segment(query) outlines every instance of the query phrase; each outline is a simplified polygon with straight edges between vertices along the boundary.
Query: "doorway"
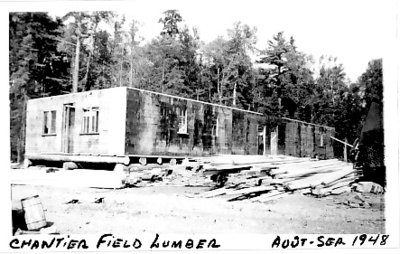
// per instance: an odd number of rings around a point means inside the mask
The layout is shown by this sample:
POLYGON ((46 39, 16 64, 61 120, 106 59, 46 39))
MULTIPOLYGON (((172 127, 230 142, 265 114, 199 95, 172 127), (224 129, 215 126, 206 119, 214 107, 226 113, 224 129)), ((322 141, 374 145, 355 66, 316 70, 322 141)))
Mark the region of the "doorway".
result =
POLYGON ((75 119, 75 107, 71 104, 64 104, 63 113, 63 133, 62 151, 65 153, 73 153, 74 151, 73 147, 74 147, 73 137, 74 133, 75 119))
POLYGON ((270 147, 271 155, 277 155, 278 153, 278 132, 277 130, 272 132, 271 131, 270 147))
POLYGON ((266 130, 266 126, 260 125, 258 125, 257 130, 257 137, 258 151, 258 155, 262 155, 266 156, 267 151, 266 130))

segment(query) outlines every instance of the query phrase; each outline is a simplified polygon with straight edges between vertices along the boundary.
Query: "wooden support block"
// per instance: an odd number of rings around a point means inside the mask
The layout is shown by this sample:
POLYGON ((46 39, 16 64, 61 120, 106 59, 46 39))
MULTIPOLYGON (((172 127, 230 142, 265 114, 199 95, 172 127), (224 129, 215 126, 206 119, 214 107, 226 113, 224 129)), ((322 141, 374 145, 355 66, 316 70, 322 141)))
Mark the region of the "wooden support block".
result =
POLYGON ((173 158, 170 160, 170 165, 173 166, 175 166, 177 164, 177 160, 173 158))
POLYGON ((27 169, 25 168, 27 168, 32 165, 32 164, 31 160, 30 160, 26 158, 24 159, 23 168, 27 169))
POLYGON ((145 157, 141 157, 139 158, 139 162, 142 166, 146 166, 147 164, 147 158, 145 157))
POLYGON ((70 170, 77 169, 78 167, 76 163, 72 162, 64 162, 63 165, 63 169, 66 170, 70 170))

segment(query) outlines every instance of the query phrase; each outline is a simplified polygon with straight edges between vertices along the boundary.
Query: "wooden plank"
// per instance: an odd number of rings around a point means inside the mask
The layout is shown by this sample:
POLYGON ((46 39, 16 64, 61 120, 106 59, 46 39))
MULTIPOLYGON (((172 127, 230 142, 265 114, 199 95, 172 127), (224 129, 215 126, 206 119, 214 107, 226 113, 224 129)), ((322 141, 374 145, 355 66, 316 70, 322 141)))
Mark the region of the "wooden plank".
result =
POLYGON ((312 193, 312 189, 310 188, 306 188, 301 190, 300 189, 300 193, 304 195, 304 194, 308 194, 312 193))
POLYGON ((280 179, 272 179, 270 184, 273 185, 280 185, 293 181, 297 180, 299 179, 293 178, 282 178, 280 179))
POLYGON ((200 195, 200 197, 207 198, 213 197, 226 194, 227 191, 229 191, 225 188, 217 188, 219 189, 215 189, 204 193, 200 195))
POLYGON ((324 185, 329 185, 329 184, 334 182, 353 173, 355 173, 355 170, 352 168, 347 168, 349 169, 344 169, 344 170, 332 173, 327 177, 325 178, 324 179, 322 183, 324 185))
POLYGON ((263 194, 263 195, 256 198, 250 199, 253 201, 263 202, 267 202, 278 199, 285 197, 290 195, 290 193, 285 192, 281 192, 270 196, 267 196, 267 194, 263 194))
POLYGON ((350 174, 344 177, 330 183, 323 186, 324 187, 330 187, 339 183, 344 182, 350 181, 351 182, 355 181, 356 177, 354 173, 350 174))
POLYGON ((263 176, 261 177, 254 178, 250 179, 255 182, 254 183, 258 186, 259 185, 270 185, 273 181, 273 179, 269 176, 263 176))
POLYGON ((351 190, 352 189, 348 186, 341 186, 343 187, 337 188, 331 191, 331 194, 336 195, 346 192, 350 192, 351 190))
POLYGON ((273 186, 267 185, 269 186, 259 186, 242 189, 238 190, 234 190, 226 192, 227 195, 240 195, 238 194, 245 195, 252 193, 258 193, 270 191, 275 189, 275 187, 273 186))
POLYGON ((259 196, 251 198, 251 201, 259 201, 267 198, 270 197, 277 195, 284 193, 283 192, 276 190, 271 190, 270 192, 264 193, 259 196))
POLYGON ((333 160, 319 161, 314 161, 295 164, 287 164, 279 166, 279 167, 280 168, 271 170, 270 172, 272 175, 283 174, 289 173, 293 171, 295 172, 304 169, 315 169, 328 167, 329 166, 333 166, 331 167, 337 166, 348 165, 341 162, 336 159, 331 159, 333 160))
POLYGON ((323 197, 332 194, 334 190, 339 189, 337 188, 349 187, 349 185, 353 182, 350 178, 349 180, 341 182, 329 187, 325 187, 321 186, 318 188, 312 190, 312 194, 319 197, 323 197))
POLYGON ((243 170, 248 170, 252 167, 250 166, 226 166, 224 167, 218 167, 207 169, 206 168, 203 172, 204 175, 211 175, 223 173, 228 174, 235 173, 239 172, 243 170))
POLYGON ((300 177, 314 174, 321 173, 335 172, 340 170, 344 168, 336 165, 332 165, 332 166, 321 167, 315 168, 302 169, 290 170, 292 171, 285 173, 287 174, 280 174, 276 175, 276 178, 297 177, 300 177))
POLYGON ((353 145, 349 144, 345 141, 347 141, 347 139, 344 141, 342 141, 334 137, 330 136, 330 138, 343 144, 352 148, 353 148, 353 145))
POLYGON ((323 173, 303 178, 290 182, 284 185, 288 188, 292 190, 310 187, 314 187, 320 184, 327 183, 334 181, 345 176, 354 172, 355 171, 351 168, 347 168, 336 172, 328 173, 323 173))

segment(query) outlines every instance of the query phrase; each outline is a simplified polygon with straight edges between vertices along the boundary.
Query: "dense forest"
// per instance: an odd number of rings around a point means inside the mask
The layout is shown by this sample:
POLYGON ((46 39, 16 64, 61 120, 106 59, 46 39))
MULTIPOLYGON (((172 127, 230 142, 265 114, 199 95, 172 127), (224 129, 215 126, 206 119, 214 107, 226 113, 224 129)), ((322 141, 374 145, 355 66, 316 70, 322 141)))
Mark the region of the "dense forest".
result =
POLYGON ((359 135, 371 101, 382 101, 382 59, 375 59, 370 61, 367 68, 353 84, 349 82, 343 67, 334 57, 321 56, 317 61, 298 49, 294 37, 288 38, 282 31, 272 37, 264 48, 256 48, 257 29, 237 21, 225 34, 206 44, 201 40, 198 29, 184 25, 184 19, 177 10, 168 10, 161 14, 159 21, 162 25, 159 36, 145 43, 139 35, 140 23, 135 20, 129 21, 113 12, 71 12, 60 18, 53 18, 46 13, 9 13, 9 65, 11 156, 13 161, 22 161, 24 153, 26 103, 28 99, 118 86, 135 87, 225 105, 251 110, 275 116, 284 116, 318 124, 336 127, 336 137, 352 143, 359 135))

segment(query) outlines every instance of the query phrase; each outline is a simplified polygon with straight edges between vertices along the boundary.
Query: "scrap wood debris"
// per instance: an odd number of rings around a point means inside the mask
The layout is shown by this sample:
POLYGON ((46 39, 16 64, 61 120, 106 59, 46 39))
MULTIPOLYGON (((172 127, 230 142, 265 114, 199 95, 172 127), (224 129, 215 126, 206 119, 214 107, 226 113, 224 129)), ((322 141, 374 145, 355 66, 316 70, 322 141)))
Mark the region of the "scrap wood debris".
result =
POLYGON ((136 186, 157 184, 212 187, 209 191, 199 194, 197 197, 210 198, 224 195, 230 201, 248 199, 252 201, 265 202, 282 198, 293 193, 299 193, 314 196, 319 198, 354 191, 360 192, 383 193, 383 189, 380 185, 369 182, 357 182, 362 172, 350 163, 343 162, 337 159, 321 160, 306 158, 298 158, 282 156, 254 160, 247 158, 234 160, 230 158, 222 158, 214 160, 204 158, 196 160, 186 160, 182 164, 163 168, 155 168, 148 170, 141 170, 137 168, 131 171, 130 180, 126 181, 136 186))
POLYGON ((161 167, 163 166, 157 166, 153 168, 149 167, 133 166, 128 169, 129 173, 125 181, 126 187, 135 187, 157 185, 164 185, 187 186, 210 186, 212 181, 202 174, 204 163, 203 165, 203 161, 199 162, 184 161, 182 164, 176 165, 170 166, 172 165, 161 167))

